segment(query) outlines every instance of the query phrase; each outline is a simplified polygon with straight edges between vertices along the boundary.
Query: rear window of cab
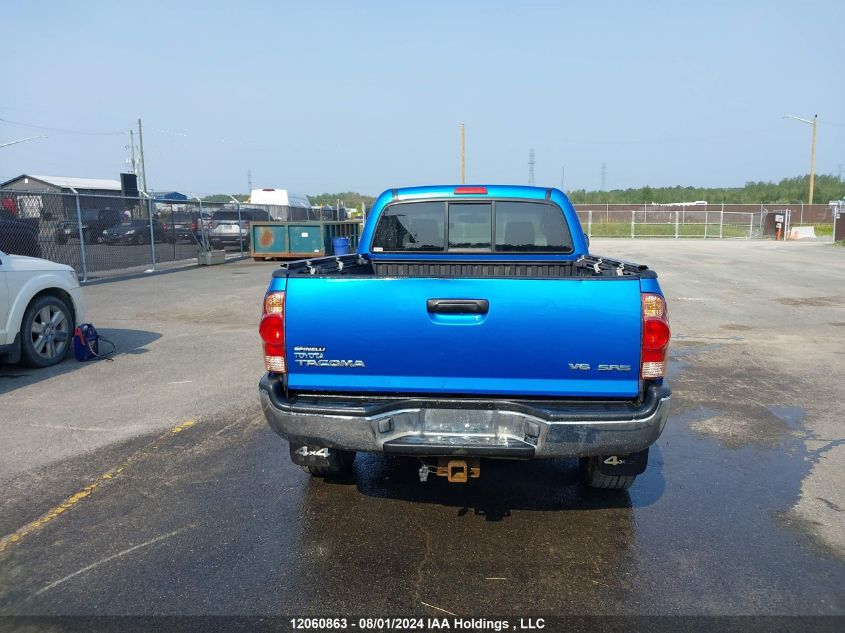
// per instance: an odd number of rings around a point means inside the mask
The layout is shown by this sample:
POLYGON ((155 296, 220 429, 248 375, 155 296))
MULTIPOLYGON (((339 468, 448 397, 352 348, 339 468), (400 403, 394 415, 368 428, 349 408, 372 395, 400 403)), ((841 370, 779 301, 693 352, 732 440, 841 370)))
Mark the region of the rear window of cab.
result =
POLYGON ((557 205, 539 201, 494 200, 490 201, 421 201, 394 203, 384 209, 375 230, 371 248, 373 252, 551 253, 564 254, 573 252, 572 238, 562 211, 557 205))

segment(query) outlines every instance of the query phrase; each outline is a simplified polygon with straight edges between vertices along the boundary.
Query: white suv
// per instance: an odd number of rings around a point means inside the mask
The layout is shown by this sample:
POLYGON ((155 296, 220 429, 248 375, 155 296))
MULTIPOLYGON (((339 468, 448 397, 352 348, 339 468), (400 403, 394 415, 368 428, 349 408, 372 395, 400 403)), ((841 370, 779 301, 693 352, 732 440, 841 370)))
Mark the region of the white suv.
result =
POLYGON ((27 364, 36 367, 46 367, 61 362, 66 356, 71 346, 75 325, 84 321, 84 301, 76 273, 71 267, 42 259, 6 254, 0 250, 0 361, 13 363, 22 360, 27 364))

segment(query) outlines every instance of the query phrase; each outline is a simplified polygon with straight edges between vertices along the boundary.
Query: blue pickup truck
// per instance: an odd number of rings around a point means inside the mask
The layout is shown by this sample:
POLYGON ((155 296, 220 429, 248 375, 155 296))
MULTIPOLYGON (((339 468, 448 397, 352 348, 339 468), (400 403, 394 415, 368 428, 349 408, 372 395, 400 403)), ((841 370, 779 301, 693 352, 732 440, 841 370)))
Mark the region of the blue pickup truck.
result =
POLYGON ((453 185, 390 189, 379 196, 363 229, 357 253, 287 263, 275 272, 264 299, 260 329, 267 372, 258 384, 262 408, 271 427, 289 442, 291 459, 313 475, 327 477, 349 473, 357 451, 418 457, 422 482, 432 473, 460 483, 480 475, 481 459, 579 458, 583 482, 597 488, 626 489, 646 467, 649 446, 657 440, 668 417, 670 391, 665 381, 670 334, 666 304, 654 272, 641 265, 591 255, 575 211, 563 191, 538 187, 453 185))

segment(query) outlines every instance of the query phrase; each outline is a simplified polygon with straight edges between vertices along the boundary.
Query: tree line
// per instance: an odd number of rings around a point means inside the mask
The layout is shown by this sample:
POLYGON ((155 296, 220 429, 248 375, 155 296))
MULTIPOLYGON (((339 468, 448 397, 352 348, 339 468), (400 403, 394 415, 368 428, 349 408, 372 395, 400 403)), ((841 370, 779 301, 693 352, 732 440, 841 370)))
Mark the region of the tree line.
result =
MULTIPOLYGON (((794 203, 807 202, 809 193, 809 175, 785 178, 777 182, 747 182, 743 187, 725 188, 685 187, 680 186, 670 187, 645 187, 600 191, 574 190, 566 192, 573 204, 586 203, 666 203, 689 202, 704 200, 712 204, 719 203, 747 204, 762 203, 794 203)), ((814 203, 825 204, 832 200, 839 200, 845 198, 845 182, 840 177, 832 175, 816 175, 814 185, 814 203)))
MULTIPOLYGON (((324 193, 316 195, 308 195, 310 202, 316 206, 327 206, 335 207, 340 200, 340 206, 350 209, 356 209, 360 210, 362 203, 369 209, 375 201, 375 197, 355 192, 342 192, 338 193, 324 193)), ((203 202, 216 203, 231 203, 233 197, 241 202, 246 202, 249 198, 249 194, 214 194, 203 197, 203 202)))
MULTIPOLYGON (((574 204, 621 203, 673 203, 703 200, 713 204, 723 203, 744 204, 798 203, 807 202, 809 190, 809 175, 782 179, 778 182, 747 182, 743 187, 717 188, 681 186, 667 187, 645 187, 601 191, 571 190, 566 193, 574 204)), ((308 196, 313 205, 328 205, 333 207, 339 202, 348 209, 360 209, 363 203, 368 210, 374 204, 375 197, 355 192, 325 193, 308 196)), ((821 204, 845 198, 845 180, 838 176, 830 175, 816 175, 814 185, 814 202, 821 204)), ((231 197, 223 193, 204 197, 205 202, 231 202, 231 197)), ((241 202, 248 200, 249 194, 232 194, 241 202)))

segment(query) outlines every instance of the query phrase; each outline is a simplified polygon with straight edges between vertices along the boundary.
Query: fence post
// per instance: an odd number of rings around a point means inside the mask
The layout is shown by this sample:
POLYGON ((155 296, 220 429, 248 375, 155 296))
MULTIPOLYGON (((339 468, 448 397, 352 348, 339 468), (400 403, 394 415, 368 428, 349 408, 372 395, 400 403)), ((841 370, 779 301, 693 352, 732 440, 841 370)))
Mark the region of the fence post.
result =
MULTIPOLYGON (((210 251, 210 246, 208 243, 209 239, 207 235, 207 231, 203 231, 204 240, 205 244, 203 250, 210 251)), ((199 205, 199 217, 202 222, 203 214, 202 199, 197 197, 199 205)))
POLYGON ((802 200, 801 205, 800 215, 799 224, 803 224, 803 218, 804 204, 802 200))
POLYGON ((588 237, 592 238, 591 237, 592 221, 592 214, 593 214, 592 210, 588 210, 588 237))
POLYGON ((724 203, 722 203, 720 213, 719 237, 721 240, 723 237, 723 231, 724 209, 724 203))
POLYGON ((674 211, 675 221, 675 239, 679 239, 679 213, 677 209, 674 211))
POLYGON ((633 239, 635 236, 635 212, 636 212, 633 208, 631 211, 631 238, 633 239))
POLYGON ((82 280, 83 282, 87 281, 87 260, 85 248, 83 224, 81 212, 80 197, 77 190, 72 187, 69 187, 75 196, 75 201, 77 217, 80 248, 81 263, 83 276, 82 280))
MULTIPOLYGON (((746 239, 750 239, 752 237, 753 231, 753 224, 754 214, 753 212, 749 212, 749 230, 746 236, 746 239)), ((762 233, 761 236, 762 238, 762 233)))
POLYGON ((156 263, 155 240, 153 224, 153 214, 152 197, 145 192, 143 192, 147 199, 150 239, 152 270, 156 271, 156 263))
MULTIPOLYGON (((236 205, 238 217, 238 222, 239 232, 242 225, 241 222, 242 221, 240 203, 237 199, 230 195, 230 198, 236 205)), ((244 255, 244 248, 243 239, 239 240, 240 250, 240 254, 242 258, 244 255)), ((251 232, 251 229, 248 225, 248 234, 250 230, 251 232)), ((251 234, 250 237, 251 240, 251 234)))
POLYGON ((705 208, 704 229, 704 239, 708 238, 707 234, 708 218, 708 211, 706 207, 705 208))
POLYGON ((606 222, 609 222, 609 203, 606 203, 606 222))

